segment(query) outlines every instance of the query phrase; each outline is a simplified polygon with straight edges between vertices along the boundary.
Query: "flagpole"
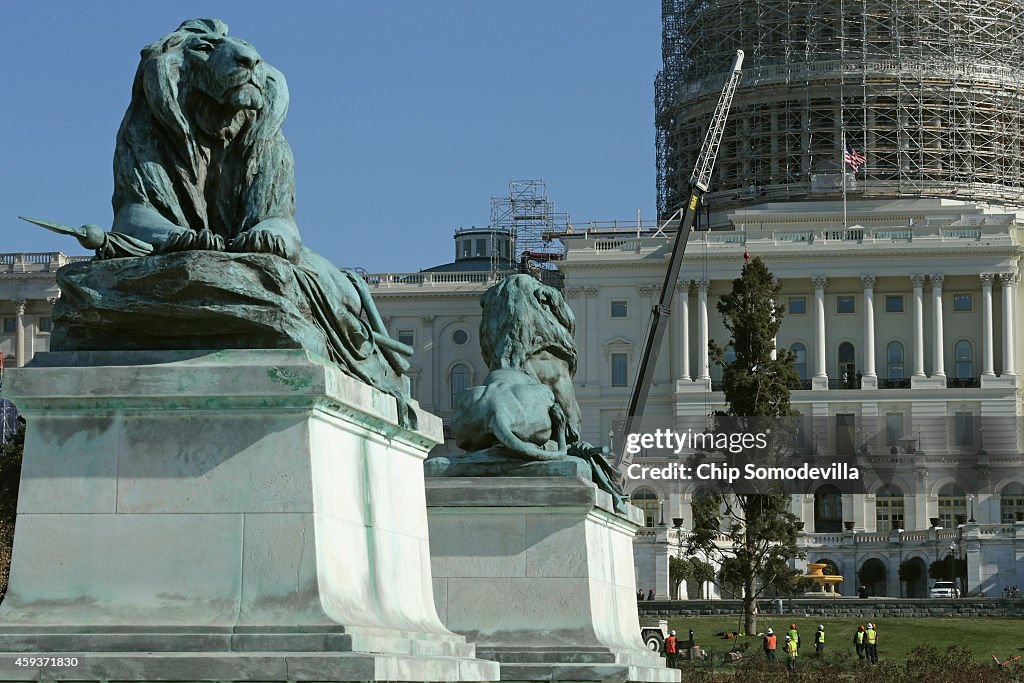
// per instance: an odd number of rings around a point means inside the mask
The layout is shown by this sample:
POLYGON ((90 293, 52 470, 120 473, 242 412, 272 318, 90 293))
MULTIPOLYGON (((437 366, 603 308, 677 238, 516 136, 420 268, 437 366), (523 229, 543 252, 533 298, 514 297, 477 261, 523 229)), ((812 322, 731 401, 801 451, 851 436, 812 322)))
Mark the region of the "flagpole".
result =
POLYGON ((843 204, 843 230, 847 229, 847 193, 846 170, 846 153, 845 128, 842 119, 842 112, 841 115, 841 139, 842 143, 841 150, 841 161, 840 165, 841 171, 842 192, 843 204))

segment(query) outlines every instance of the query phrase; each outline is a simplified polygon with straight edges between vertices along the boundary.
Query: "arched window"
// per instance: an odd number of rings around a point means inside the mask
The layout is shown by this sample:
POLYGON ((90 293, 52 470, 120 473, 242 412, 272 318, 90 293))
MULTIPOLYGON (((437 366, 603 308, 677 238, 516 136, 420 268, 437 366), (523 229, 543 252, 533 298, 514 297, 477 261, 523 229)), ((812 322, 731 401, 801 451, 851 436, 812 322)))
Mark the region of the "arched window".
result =
POLYGON ((886 348, 887 372, 887 380, 900 380, 904 379, 904 347, 902 343, 898 341, 893 341, 888 344, 886 348))
POLYGON ((853 344, 849 342, 842 342, 838 348, 838 377, 848 383, 853 383, 856 373, 855 350, 853 344))
POLYGON ((639 508, 644 512, 645 524, 648 527, 654 527, 657 522, 659 510, 659 503, 658 498, 654 491, 648 488, 639 488, 630 495, 630 503, 639 508))
POLYGON ((794 356, 794 368, 802 382, 808 379, 807 352, 806 346, 802 342, 797 342, 791 345, 790 350, 794 356))
POLYGON ((876 530, 881 532, 904 528, 904 495, 901 489, 897 486, 890 484, 876 492, 876 530))
POLYGON ((1011 482, 1002 488, 1000 492, 1000 520, 1002 524, 1013 524, 1017 519, 1018 513, 1024 514, 1024 484, 1017 482, 1011 482))
POLYGON ((450 405, 454 408, 456 396, 462 391, 469 388, 471 374, 469 367, 462 363, 458 363, 450 370, 450 405))
POLYGON ((943 528, 955 528, 956 516, 961 515, 966 516, 967 508, 966 496, 963 488, 951 481, 940 488, 938 494, 938 507, 940 523, 943 528))
POLYGON ((970 341, 966 340, 959 340, 955 346, 955 369, 956 377, 960 379, 966 379, 973 378, 974 374, 973 361, 973 347, 970 341))

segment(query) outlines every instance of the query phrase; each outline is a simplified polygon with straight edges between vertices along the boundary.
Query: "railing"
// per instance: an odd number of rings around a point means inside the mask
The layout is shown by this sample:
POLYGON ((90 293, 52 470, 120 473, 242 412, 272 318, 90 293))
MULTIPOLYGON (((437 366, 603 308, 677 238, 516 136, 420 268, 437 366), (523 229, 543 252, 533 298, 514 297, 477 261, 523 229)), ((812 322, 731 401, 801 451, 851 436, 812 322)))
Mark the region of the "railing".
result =
POLYGON ((946 384, 947 388, 976 388, 980 387, 980 377, 959 378, 947 377, 946 384))
POLYGON ((93 256, 68 256, 60 252, 26 252, 22 253, 10 253, 0 254, 0 266, 5 272, 14 273, 49 272, 55 271, 62 266, 70 263, 91 260, 93 256))
POLYGON ((849 378, 830 378, 828 381, 828 389, 833 390, 856 389, 861 389, 861 377, 851 377, 849 378))
POLYGON ((812 379, 800 379, 790 384, 790 390, 812 390, 812 379))
POLYGON ((494 281, 495 276, 500 277, 508 273, 502 271, 495 273, 488 271, 467 271, 463 272, 422 272, 400 273, 371 273, 363 274, 364 280, 372 287, 411 286, 424 286, 458 284, 484 284, 494 281))
POLYGON ((873 238, 877 239, 913 241, 913 229, 876 229, 871 232, 873 238))
POLYGON ((940 235, 943 237, 947 237, 963 239, 981 239, 982 231, 980 228, 945 228, 940 230, 940 235))
POLYGON ((910 388, 911 384, 910 378, 892 379, 884 379, 880 378, 878 381, 878 389, 906 389, 910 388))

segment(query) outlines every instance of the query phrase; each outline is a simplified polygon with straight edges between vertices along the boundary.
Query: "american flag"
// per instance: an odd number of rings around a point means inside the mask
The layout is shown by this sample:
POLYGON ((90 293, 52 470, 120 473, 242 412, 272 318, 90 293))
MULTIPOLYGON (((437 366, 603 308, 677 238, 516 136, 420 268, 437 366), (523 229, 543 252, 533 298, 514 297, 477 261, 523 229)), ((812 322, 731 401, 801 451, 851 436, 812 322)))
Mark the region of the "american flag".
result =
POLYGON ((848 147, 844 151, 844 162, 856 173, 862 165, 864 165, 866 161, 866 156, 863 152, 856 151, 848 147))

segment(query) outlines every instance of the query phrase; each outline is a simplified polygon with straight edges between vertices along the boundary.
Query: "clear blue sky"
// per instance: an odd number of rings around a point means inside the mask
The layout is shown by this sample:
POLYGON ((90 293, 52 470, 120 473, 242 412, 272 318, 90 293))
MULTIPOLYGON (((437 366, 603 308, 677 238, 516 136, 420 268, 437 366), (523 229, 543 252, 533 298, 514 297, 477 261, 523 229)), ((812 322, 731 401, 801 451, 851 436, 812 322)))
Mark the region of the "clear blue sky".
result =
POLYGON ((111 225, 111 162, 116 132, 127 104, 140 49, 189 18, 214 16, 228 22, 231 34, 247 39, 288 78, 292 104, 284 128, 296 156, 297 218, 304 242, 341 266, 361 266, 371 271, 412 271, 452 260, 454 227, 487 224, 491 196, 504 194, 510 179, 544 178, 556 207, 576 220, 655 217, 653 81, 660 64, 660 3, 655 0, 428 0, 228 2, 16 2, 0 0, 0 37, 6 56, 0 109, 4 131, 0 205, 4 241, 0 251, 57 251, 85 253, 76 243, 17 220, 22 214, 65 223, 111 225))

